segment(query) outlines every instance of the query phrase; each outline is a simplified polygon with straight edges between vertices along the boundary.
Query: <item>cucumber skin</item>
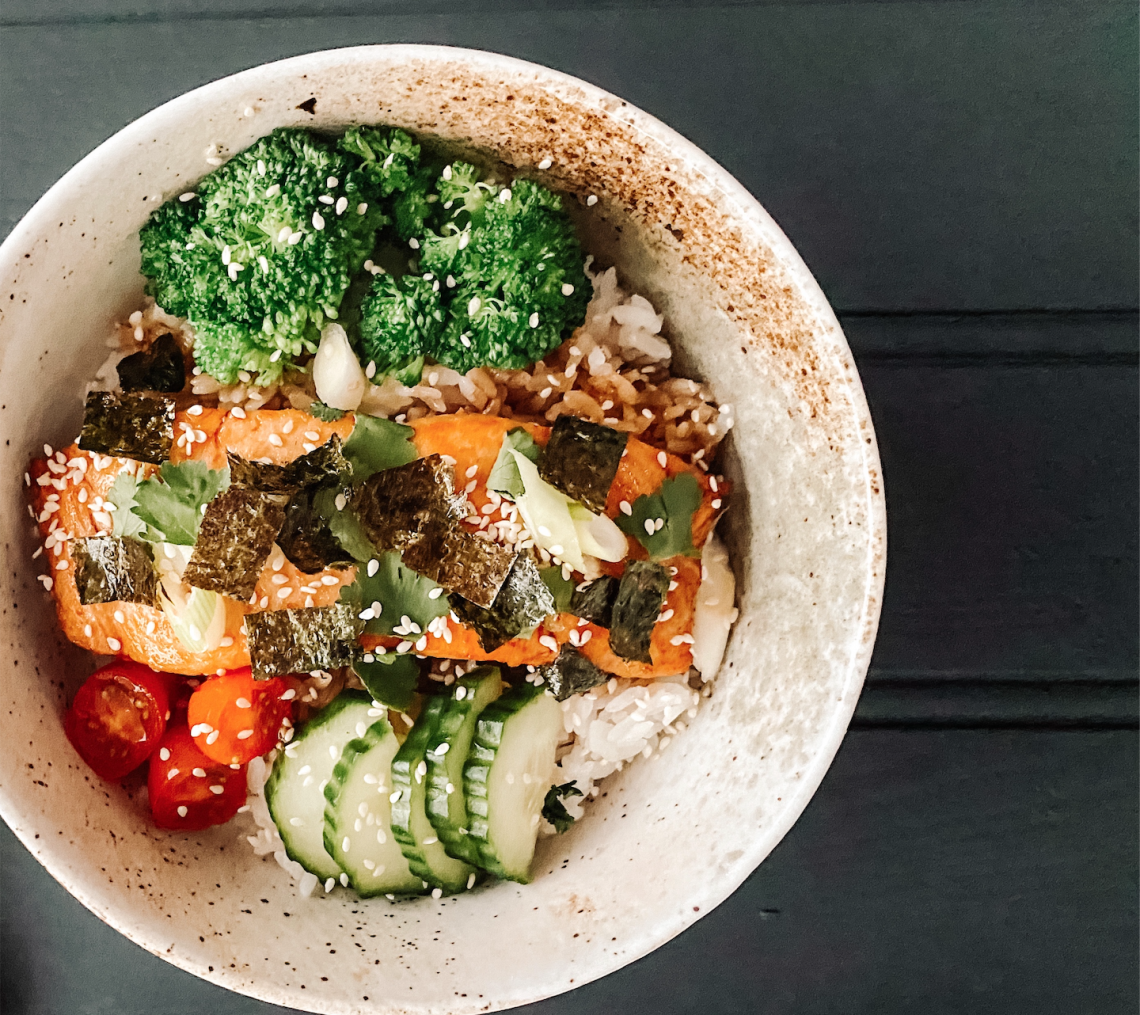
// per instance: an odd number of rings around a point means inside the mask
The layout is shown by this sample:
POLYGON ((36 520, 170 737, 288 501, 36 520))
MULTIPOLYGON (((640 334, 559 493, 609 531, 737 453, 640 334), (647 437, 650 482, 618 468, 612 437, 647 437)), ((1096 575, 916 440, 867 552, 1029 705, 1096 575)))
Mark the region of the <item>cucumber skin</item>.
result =
POLYGON ((512 873, 503 866, 489 839, 488 812, 488 779, 500 745, 505 723, 537 698, 546 693, 546 687, 541 685, 521 684, 513 687, 501 697, 488 705, 479 718, 469 754, 463 772, 463 785, 469 820, 468 840, 478 851, 480 866, 490 873, 503 879, 523 884, 531 883, 531 876, 512 873))
MULTIPOLYGON (((429 742, 438 729, 438 723, 448 705, 448 697, 440 695, 429 699, 407 738, 393 759, 391 769, 392 789, 401 791, 400 799, 391 806, 391 830, 401 849, 412 873, 430 885, 452 894, 466 889, 470 870, 457 882, 444 881, 428 862, 421 847, 415 840, 411 825, 412 815, 411 798, 415 776, 415 769, 424 759, 429 742)), ((446 847, 441 838, 440 844, 446 847)))
MULTIPOLYGON (((340 791, 351 770, 353 764, 359 756, 380 744, 389 736, 396 736, 387 718, 382 715, 367 730, 364 737, 351 740, 345 745, 340 758, 334 767, 332 776, 324 791, 326 803, 323 837, 326 852, 336 860, 338 850, 336 820, 340 791)), ((360 889, 349 874, 354 890, 361 899, 396 893, 382 887, 370 891, 360 889)), ((402 891, 398 894, 421 894, 414 891, 402 891)))
MULTIPOLYGON (((286 854, 309 872, 309 867, 304 859, 294 854, 288 835, 287 816, 283 815, 279 817, 275 809, 278 786, 285 777, 285 772, 287 756, 283 752, 276 760, 272 771, 263 791, 266 803, 284 845, 286 854), (281 834, 282 827, 286 830, 286 834, 281 834)), ((300 735, 292 742, 301 744, 310 731, 318 729, 334 718, 347 707, 354 704, 362 704, 371 705, 371 699, 364 693, 351 690, 347 690, 342 692, 305 724, 300 735)), ((326 847, 326 853, 335 861, 332 852, 326 847)))
MULTIPOLYGON (((453 687, 452 694, 447 700, 447 708, 440 718, 434 736, 430 739, 425 756, 428 768, 425 791, 425 808, 428 817, 447 853, 451 856, 484 869, 479 849, 470 839, 468 831, 452 822, 446 787, 450 780, 446 758, 441 759, 434 753, 439 744, 452 738, 468 717, 471 709, 475 706, 474 695, 470 689, 464 701, 455 700, 453 687)), ((490 675, 480 668, 464 677, 459 683, 470 688, 479 680, 485 679, 490 675)), ((462 774, 455 784, 455 791, 464 791, 462 774)), ((501 673, 496 666, 493 672, 501 678, 501 673)))

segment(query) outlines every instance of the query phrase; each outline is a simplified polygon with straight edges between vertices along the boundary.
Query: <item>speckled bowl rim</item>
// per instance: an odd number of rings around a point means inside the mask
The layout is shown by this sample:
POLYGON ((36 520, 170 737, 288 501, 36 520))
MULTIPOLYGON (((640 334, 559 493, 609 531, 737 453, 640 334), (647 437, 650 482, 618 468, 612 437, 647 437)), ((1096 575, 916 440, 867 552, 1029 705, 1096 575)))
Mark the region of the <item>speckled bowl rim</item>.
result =
MULTIPOLYGON (((886 557, 886 510, 881 468, 871 418, 859 377, 838 321, 815 279, 785 234, 748 190, 693 143, 646 112, 588 82, 541 65, 492 52, 437 45, 395 44, 358 46, 316 51, 256 66, 193 89, 153 109, 115 133, 77 163, 36 202, 0 246, 0 263, 17 264, 18 250, 28 248, 56 216, 56 205, 67 200, 69 192, 121 147, 142 141, 155 125, 215 92, 221 98, 269 73, 314 70, 355 60, 406 58, 444 67, 459 61, 468 68, 491 75, 497 72, 530 75, 539 83, 576 91, 590 107, 609 112, 620 104, 623 122, 673 153, 728 200, 746 232, 760 234, 817 320, 824 324, 846 365, 847 396, 860 435, 867 514, 868 568, 860 618, 858 648, 848 667, 847 680, 828 721, 814 741, 815 754, 773 824, 730 869, 693 900, 700 903, 669 920, 644 929, 638 941, 629 944, 619 961, 578 972, 575 986, 595 980, 639 959, 673 938, 729 897, 776 846, 800 816, 828 770, 847 729, 870 662, 881 609, 886 557)), ((90 895, 84 879, 72 876, 53 861, 49 850, 0 785, 0 815, 37 860, 86 908, 145 950, 193 974, 234 991, 272 1003, 296 1003, 296 996, 286 1000, 270 981, 253 989, 223 968, 210 972, 189 954, 167 955, 159 943, 136 931, 127 912, 106 909, 90 895)), ((558 987, 525 1000, 507 1000, 507 1007, 540 1000, 567 988, 558 987)), ((312 997, 313 1011, 342 1012, 347 1007, 322 1005, 320 997, 312 997)), ((485 1011, 502 1007, 492 999, 485 1011)))

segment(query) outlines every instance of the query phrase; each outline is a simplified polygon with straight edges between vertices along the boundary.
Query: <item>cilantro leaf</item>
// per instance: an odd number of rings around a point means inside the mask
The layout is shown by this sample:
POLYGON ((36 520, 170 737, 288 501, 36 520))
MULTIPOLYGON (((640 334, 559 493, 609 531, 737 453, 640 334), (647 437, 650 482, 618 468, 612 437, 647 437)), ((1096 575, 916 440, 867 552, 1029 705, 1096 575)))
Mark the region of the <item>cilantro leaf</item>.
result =
POLYGON ((348 497, 348 492, 334 487, 324 487, 317 491, 313 498, 313 512, 327 521, 332 534, 343 549, 356 561, 365 562, 375 555, 375 548, 365 533, 354 511, 348 506, 338 509, 337 504, 338 496, 348 497))
POLYGON ((134 513, 151 528, 147 538, 155 534, 163 541, 181 545, 193 545, 196 540, 203 509, 215 496, 229 486, 229 469, 215 470, 198 461, 187 461, 177 464, 166 462, 160 467, 158 476, 140 482, 136 491, 134 513))
POLYGON ((542 811, 542 815, 556 830, 560 834, 565 832, 576 820, 568 814, 561 798, 584 795, 576 786, 576 779, 560 786, 552 785, 545 797, 542 811))
POLYGON ((554 613, 560 613, 565 612, 569 609, 572 596, 575 590, 574 582, 570 579, 563 578, 561 568, 557 566, 539 568, 540 576, 552 595, 555 605, 554 613))
POLYGON ((117 476, 104 500, 113 506, 113 536, 117 538, 136 537, 145 538, 147 527, 144 521, 135 513, 136 503, 135 496, 139 484, 137 478, 131 473, 124 471, 117 476))
POLYGON ((525 491, 519 470, 511 451, 517 451, 532 462, 537 462, 541 449, 527 430, 518 427, 508 431, 504 436, 497 458, 488 478, 487 488, 516 500, 525 491))
MULTIPOLYGON (((368 563, 359 565, 355 581, 341 589, 340 601, 352 604, 359 613, 367 613, 365 632, 376 635, 396 635, 394 628, 401 625, 405 616, 423 632, 434 618, 446 615, 450 609, 449 599, 438 584, 405 566, 397 551, 378 553, 374 550, 368 563), (382 608, 377 616, 375 606, 378 602, 382 608), (434 597, 430 594, 439 589, 434 597)), ((411 641, 419 636, 411 631, 411 641)))
POLYGON ((326 422, 334 422, 340 419, 345 415, 344 411, 333 408, 319 401, 314 401, 307 409, 308 414, 319 420, 326 422))
POLYGON ((359 483, 377 472, 409 463, 417 458, 418 454, 412 442, 414 430, 410 427, 381 418, 358 414, 353 431, 343 446, 344 455, 352 463, 354 481, 359 483))
POLYGON ((383 655, 368 653, 354 660, 352 668, 373 698, 389 708, 405 711, 411 706, 420 671, 420 664, 414 655, 389 652, 383 655))
POLYGON ((645 548, 653 561, 661 561, 677 555, 699 556, 699 551, 694 547, 692 539, 692 518, 702 499, 700 485, 691 473, 685 472, 664 481, 655 493, 638 497, 633 504, 631 515, 619 514, 615 521, 622 531, 638 540, 645 548), (655 525, 658 520, 664 521, 660 529, 655 525), (650 534, 648 524, 655 530, 650 534))

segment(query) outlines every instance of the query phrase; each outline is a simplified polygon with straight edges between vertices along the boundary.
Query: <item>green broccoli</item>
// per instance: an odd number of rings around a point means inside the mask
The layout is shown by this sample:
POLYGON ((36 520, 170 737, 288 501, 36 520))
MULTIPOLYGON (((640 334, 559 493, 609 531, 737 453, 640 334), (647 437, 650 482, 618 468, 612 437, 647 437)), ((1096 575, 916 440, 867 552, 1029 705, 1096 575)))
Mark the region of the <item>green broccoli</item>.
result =
POLYGON ((175 198, 156 211, 141 231, 142 272, 148 277, 148 290, 166 311, 189 318, 196 331, 195 358, 199 368, 224 383, 234 383, 246 372, 263 385, 273 382, 301 356, 315 351, 323 324, 335 318, 349 283, 374 248, 378 230, 388 222, 379 197, 407 185, 406 163, 418 160, 418 149, 402 132, 373 132, 412 149, 412 153, 390 161, 387 168, 364 160, 343 138, 340 145, 301 129, 282 128, 265 137, 199 182, 196 196, 175 198))
POLYGON ((392 373, 402 374, 415 373, 416 360, 422 368, 422 355, 433 347, 444 327, 445 316, 439 293, 439 281, 408 275, 397 279, 385 273, 376 276, 369 292, 362 303, 359 328, 361 360, 366 364, 374 364, 376 378, 392 373))
POLYGON ((456 185, 461 206, 453 211, 453 219, 438 233, 424 237, 419 266, 444 280, 449 294, 447 326, 429 353, 442 364, 463 372, 480 365, 509 369, 527 367, 558 345, 570 330, 583 320, 591 289, 583 269, 583 254, 572 224, 558 196, 532 181, 521 180, 489 200, 482 196, 485 186, 471 187, 466 172, 457 185, 454 165, 450 182, 456 185))

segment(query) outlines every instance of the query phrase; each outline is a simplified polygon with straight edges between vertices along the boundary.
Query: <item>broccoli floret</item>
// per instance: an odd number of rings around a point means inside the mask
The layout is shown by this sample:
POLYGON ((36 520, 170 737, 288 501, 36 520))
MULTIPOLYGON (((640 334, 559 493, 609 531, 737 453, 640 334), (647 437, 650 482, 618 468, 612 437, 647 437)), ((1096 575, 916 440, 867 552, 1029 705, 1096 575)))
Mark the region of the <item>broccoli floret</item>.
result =
POLYGON ((514 370, 531 364, 558 345, 569 331, 583 320, 590 290, 583 268, 583 254, 572 224, 559 197, 538 184, 523 180, 476 206, 473 215, 463 206, 467 223, 449 222, 440 233, 424 238, 420 266, 442 278, 454 278, 446 328, 429 353, 442 364, 463 372, 480 365, 514 370))
POLYGON ((413 183, 419 167, 420 147, 402 130, 371 127, 356 127, 348 129, 338 142, 339 149, 357 157, 360 161, 361 170, 371 183, 380 197, 387 197, 396 192, 406 191, 413 183))
POLYGON ((377 230, 388 221, 376 199, 377 185, 356 156, 303 129, 276 130, 200 181, 194 198, 175 198, 156 211, 141 231, 142 265, 151 295, 169 312, 189 318, 196 330, 195 357, 201 369, 227 384, 238 380, 240 371, 256 372, 260 384, 271 383, 303 354, 315 351, 322 325, 335 317, 351 278, 375 246, 377 230))
POLYGON ((402 375, 418 372, 415 363, 418 358, 421 368, 423 354, 433 347, 444 327, 445 316, 438 290, 438 282, 407 274, 399 279, 387 274, 379 274, 374 280, 372 287, 362 303, 359 329, 361 362, 375 364, 375 379, 391 373, 402 375))

